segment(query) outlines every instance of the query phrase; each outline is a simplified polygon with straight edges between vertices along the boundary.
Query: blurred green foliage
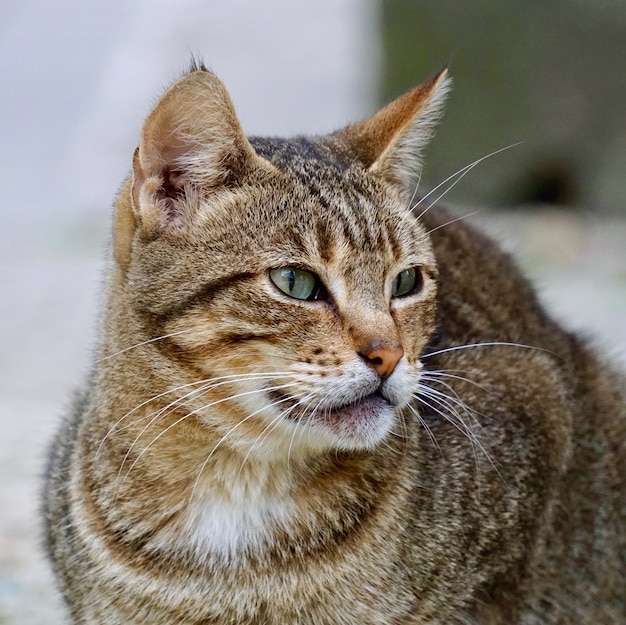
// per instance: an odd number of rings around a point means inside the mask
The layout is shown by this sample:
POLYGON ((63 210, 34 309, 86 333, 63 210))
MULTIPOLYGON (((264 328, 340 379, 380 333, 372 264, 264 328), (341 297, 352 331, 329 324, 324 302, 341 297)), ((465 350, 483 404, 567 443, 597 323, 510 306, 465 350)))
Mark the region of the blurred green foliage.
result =
POLYGON ((496 156, 475 168, 448 196, 448 201, 497 205, 551 203, 626 215, 626 68, 626 3, 622 0, 587 2, 580 0, 511 0, 462 2, 458 0, 419 1, 415 0, 383 0, 379 5, 382 24, 383 62, 381 81, 381 103, 389 101, 448 64, 455 83, 444 119, 426 156, 425 187, 430 187, 474 160, 497 149, 521 141, 521 145, 496 156))

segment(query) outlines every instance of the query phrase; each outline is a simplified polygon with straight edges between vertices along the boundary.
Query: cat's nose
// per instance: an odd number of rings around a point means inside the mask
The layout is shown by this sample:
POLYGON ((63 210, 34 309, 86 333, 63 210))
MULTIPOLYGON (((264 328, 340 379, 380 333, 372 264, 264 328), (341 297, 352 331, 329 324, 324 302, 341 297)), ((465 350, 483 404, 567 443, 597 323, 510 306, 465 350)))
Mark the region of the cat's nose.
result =
POLYGON ((372 345, 371 349, 362 355, 365 360, 374 368, 381 378, 385 378, 389 377, 404 354, 403 348, 399 345, 391 345, 379 344, 377 345, 372 345))

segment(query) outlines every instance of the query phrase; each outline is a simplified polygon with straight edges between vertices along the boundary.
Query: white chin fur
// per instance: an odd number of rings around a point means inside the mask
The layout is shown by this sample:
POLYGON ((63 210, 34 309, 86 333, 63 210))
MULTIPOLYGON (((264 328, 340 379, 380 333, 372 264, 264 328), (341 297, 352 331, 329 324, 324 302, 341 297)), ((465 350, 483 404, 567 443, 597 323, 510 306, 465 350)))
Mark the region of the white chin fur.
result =
MULTIPOLYGON (((246 412, 254 418, 265 422, 266 428, 260 440, 250 440, 238 429, 229 436, 229 442, 251 457, 270 461, 296 457, 300 455, 330 450, 353 451, 373 449, 378 445, 394 430, 398 412, 410 402, 419 378, 419 367, 412 367, 402 358, 392 374, 383 384, 380 390, 388 402, 373 402, 366 410, 336 410, 322 401, 310 400, 316 409, 311 411, 306 405, 297 413, 289 410, 290 403, 270 402, 264 394, 254 392, 254 382, 250 386, 243 384, 238 401, 246 412)), ((342 397, 350 402, 350 395, 355 394, 355 377, 340 376, 334 382, 334 392, 323 392, 324 399, 342 397)), ((375 390, 378 382, 373 378, 371 369, 360 362, 352 370, 364 386, 363 391, 371 393, 375 390)), ((359 403, 363 397, 356 394, 354 404, 359 403)), ((325 379, 326 388, 330 382, 325 379)))

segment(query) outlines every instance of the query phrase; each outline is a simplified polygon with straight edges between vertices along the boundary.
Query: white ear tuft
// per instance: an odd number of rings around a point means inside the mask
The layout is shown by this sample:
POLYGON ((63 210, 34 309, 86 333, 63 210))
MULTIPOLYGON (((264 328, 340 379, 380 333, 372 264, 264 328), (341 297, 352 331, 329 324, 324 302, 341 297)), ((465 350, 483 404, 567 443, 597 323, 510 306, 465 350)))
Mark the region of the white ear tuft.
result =
POLYGON ((433 136, 435 127, 440 120, 443 114, 445 102, 450 91, 452 82, 445 69, 438 77, 423 105, 413 116, 404 127, 399 130, 394 138, 377 160, 369 169, 373 172, 389 172, 396 176, 408 187, 422 169, 422 155, 425 148, 433 136))
POLYGON ((372 173, 385 176, 388 180, 408 186, 413 178, 418 175, 421 165, 421 156, 424 148, 432 136, 435 125, 441 117, 445 101, 451 87, 451 82, 446 68, 432 79, 423 83, 394 101, 370 118, 352 125, 334 134, 372 173))
POLYGON ((201 67, 190 72, 168 89, 149 114, 141 131, 140 142, 133 161, 132 195, 134 208, 140 224, 152 230, 179 230, 189 224, 198 203, 190 201, 214 191, 256 165, 268 164, 254 152, 239 123, 230 96, 221 82, 214 74, 201 67))

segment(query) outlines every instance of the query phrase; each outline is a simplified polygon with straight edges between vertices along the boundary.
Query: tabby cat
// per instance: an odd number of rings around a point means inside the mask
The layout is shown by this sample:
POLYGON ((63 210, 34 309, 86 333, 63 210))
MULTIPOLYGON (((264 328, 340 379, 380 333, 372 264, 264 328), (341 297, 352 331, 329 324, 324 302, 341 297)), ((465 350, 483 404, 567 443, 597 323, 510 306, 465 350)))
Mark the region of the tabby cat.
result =
POLYGON ((412 197, 420 153, 440 113, 449 83, 445 70, 369 118, 325 137, 246 138, 225 88, 215 75, 198 65, 167 90, 144 122, 130 174, 116 201, 112 252, 97 355, 92 374, 54 441, 45 484, 47 547, 73 623, 88 625, 184 625, 626 624, 626 423, 623 379, 542 311, 528 283, 496 244, 444 211, 412 197))

